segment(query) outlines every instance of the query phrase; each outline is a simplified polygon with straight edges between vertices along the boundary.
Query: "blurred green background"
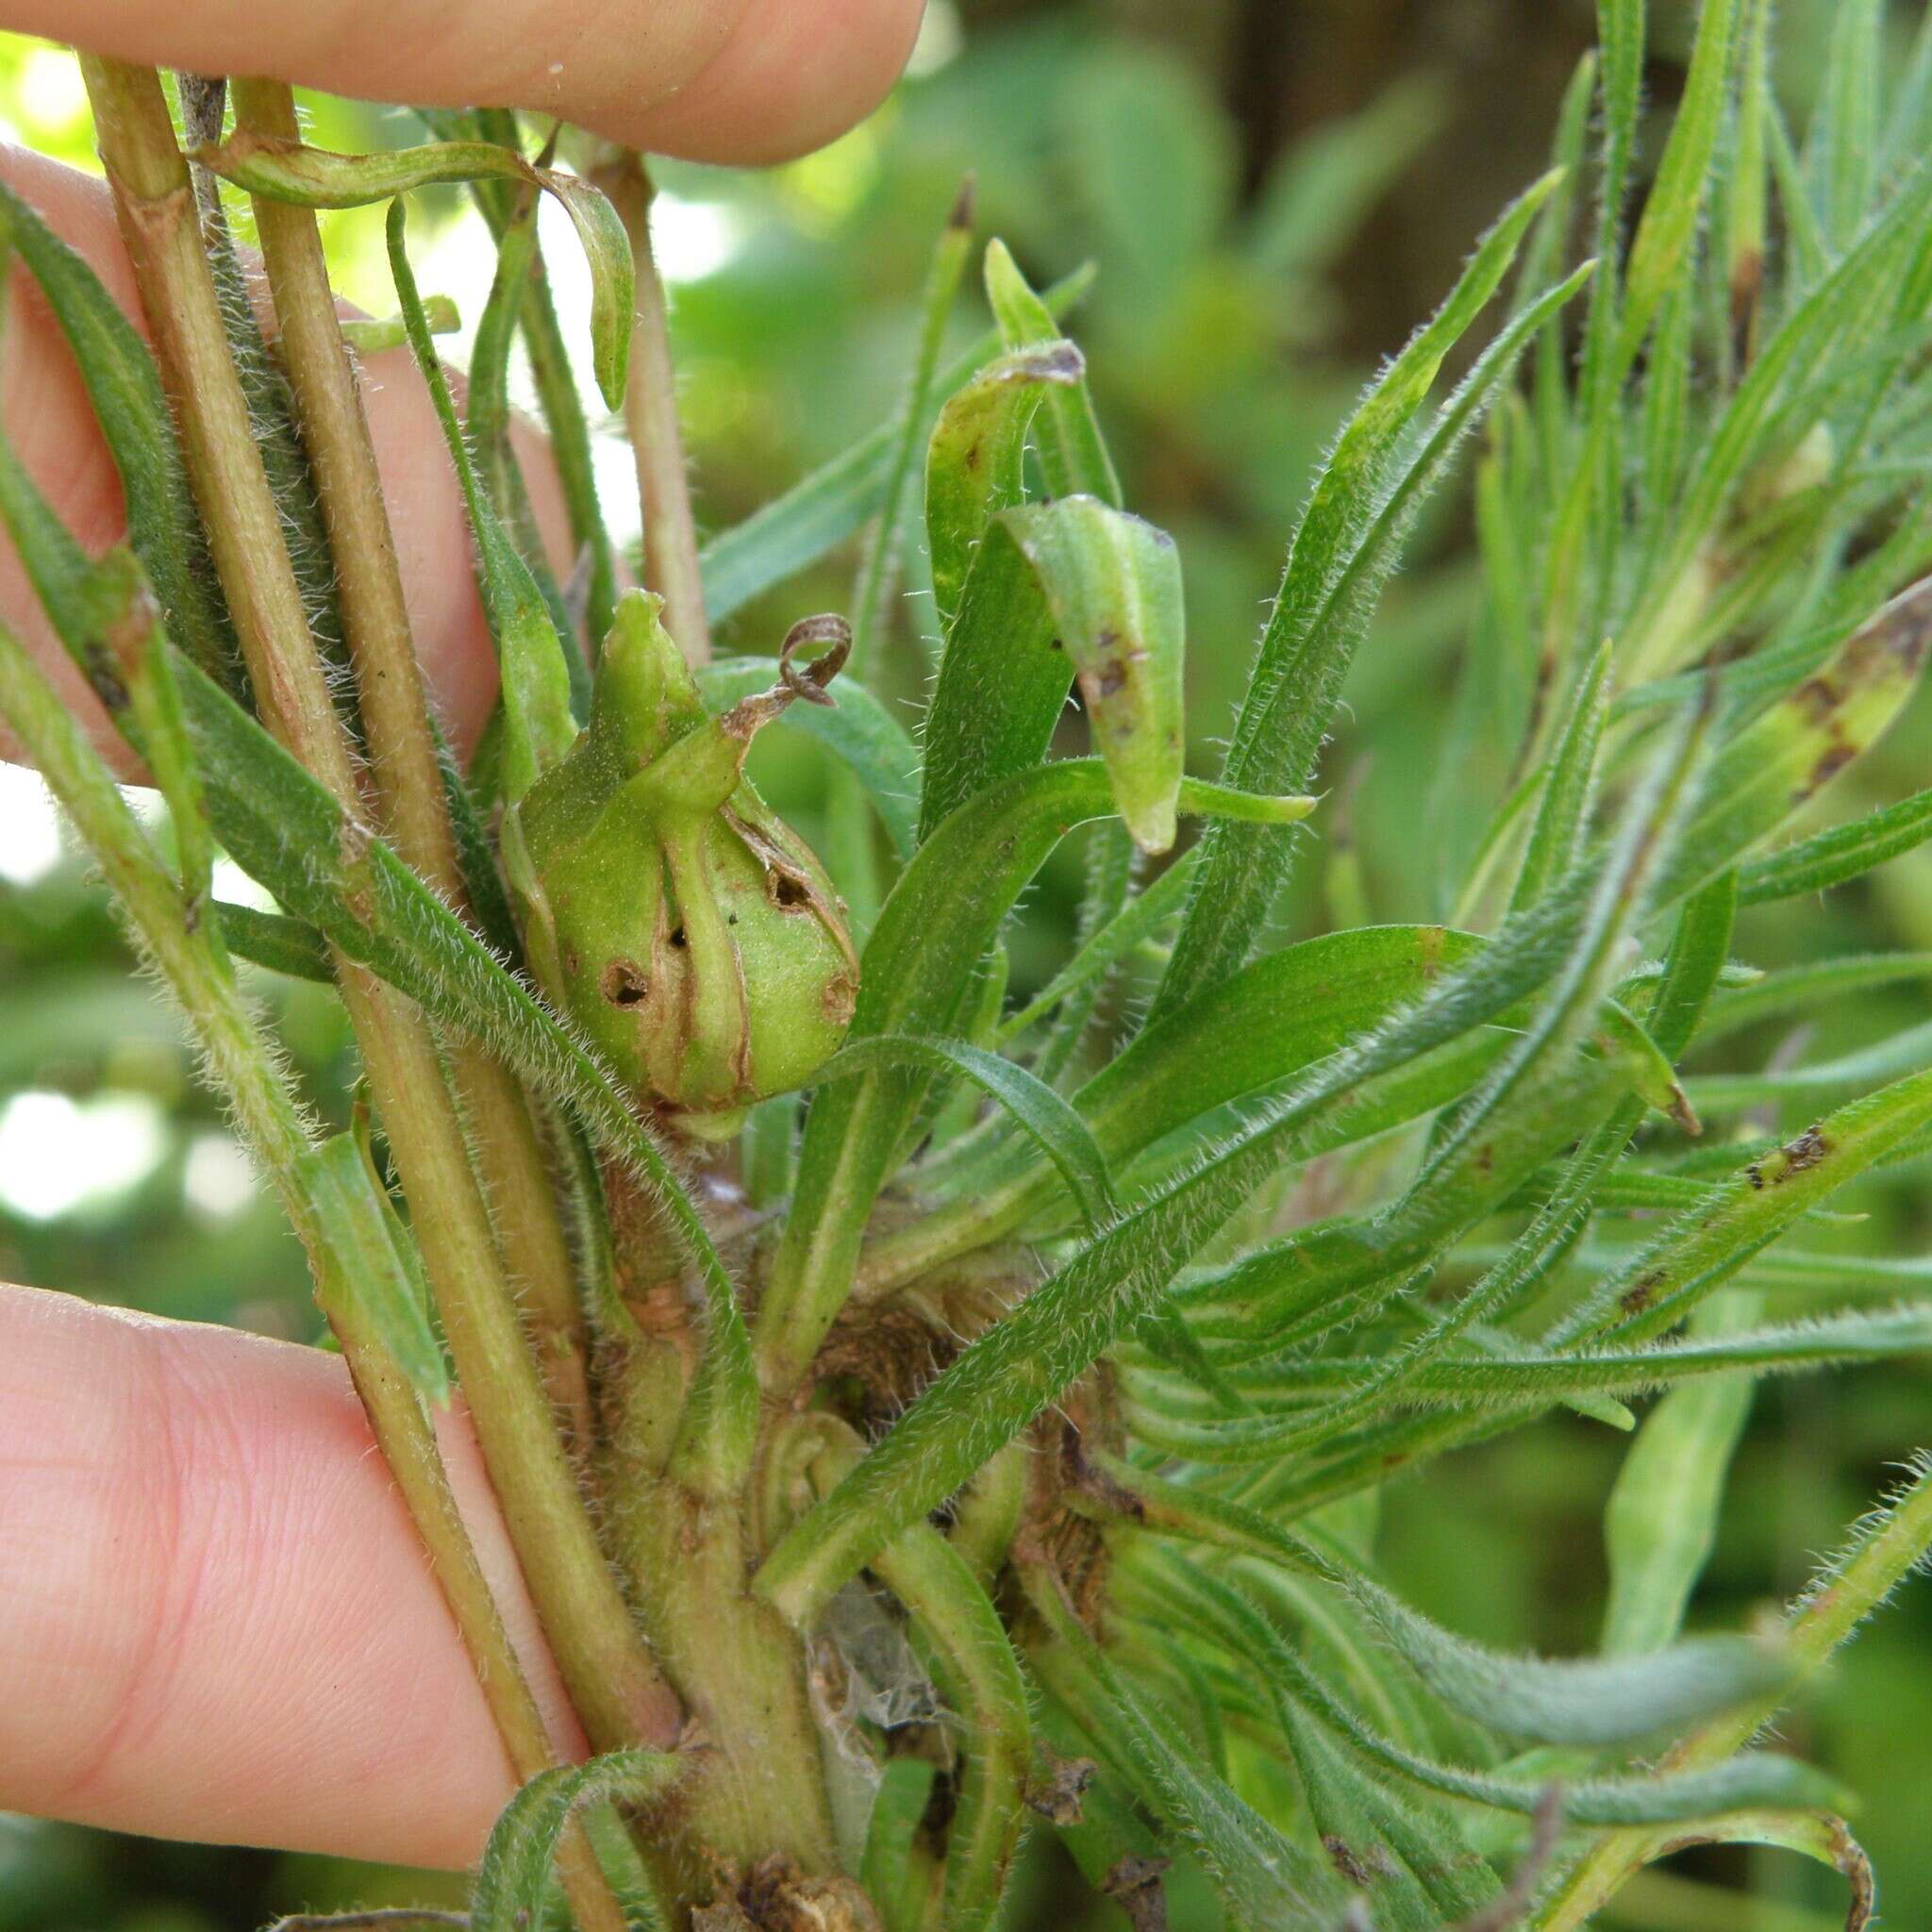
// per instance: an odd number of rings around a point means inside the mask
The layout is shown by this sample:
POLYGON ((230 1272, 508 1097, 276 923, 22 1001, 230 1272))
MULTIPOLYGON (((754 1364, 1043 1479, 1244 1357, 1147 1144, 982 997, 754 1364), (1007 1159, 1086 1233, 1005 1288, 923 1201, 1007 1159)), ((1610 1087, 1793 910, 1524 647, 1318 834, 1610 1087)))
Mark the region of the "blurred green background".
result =
MULTIPOLYGON (((1103 275, 1075 322, 1135 508, 1174 531, 1185 556, 1196 770, 1230 714, 1309 468, 1362 376, 1426 312, 1493 209, 1541 165, 1558 94, 1594 25, 1583 0, 933 0, 908 80, 870 122, 821 154, 760 176, 666 165, 658 214, 703 524, 721 529, 874 423, 897 396, 929 242, 971 169, 983 232, 1004 234, 1037 281, 1095 258, 1103 275)), ((196 1090, 175 1024, 143 986, 31 775, 0 767, 0 1277, 301 1339, 316 1332, 300 1257, 209 1101, 196 1090)), ((1289 920, 1307 931, 1330 916, 1424 917, 1442 909, 1438 859, 1490 806, 1499 777, 1474 754, 1441 764, 1474 584, 1466 500, 1454 491, 1431 517, 1361 656, 1325 778, 1346 800, 1355 863, 1310 867, 1289 920)), ((1597 1522, 1624 1439, 1573 1419, 1471 1454, 1386 1498, 1384 1551, 1405 1587, 1447 1622, 1490 1639, 1569 1650, 1592 1644, 1604 1574, 1597 1522)), ((1695 1616, 1734 1625, 1799 1585, 1910 1449, 1932 1441, 1932 1378, 1903 1368, 1767 1386, 1738 1468, 1730 1514, 1695 1616)), ((280 1911, 455 1897, 451 1882, 270 1853, 175 1846, 0 1816, 0 1932, 247 1932, 280 1911)), ((1888 1924, 1932 1926, 1932 1591, 1920 1586, 1870 1628, 1786 1732, 1865 1794, 1857 1827, 1879 1865, 1888 1924)), ((1816 908, 1743 926, 1739 951, 1766 965, 1836 949, 1932 947, 1932 853, 1924 849, 1816 908)), ((1828 1875, 1728 1852, 1695 1868, 1697 1877, 1751 1885, 1774 1904, 1691 1902, 1668 1874, 1646 1879, 1619 1924, 1787 1932, 1839 1924, 1828 1875)), ((41 42, 0 36, 0 135, 91 168, 92 130, 71 57, 41 42)), ((420 277, 475 320, 491 266, 480 226, 452 192, 418 228, 420 277)), ((341 1106, 350 1071, 344 1028, 317 989, 262 981, 292 1053, 323 1102, 341 1106)), ((1903 1168, 1859 1194, 1863 1224, 1833 1232, 1845 1252, 1932 1251, 1925 1170, 1903 1168)), ((724 647, 769 651, 791 616, 845 602, 852 560, 841 557, 737 617, 724 647)), ((1013 951, 1021 987, 1051 971, 1070 930, 1079 855, 1064 855, 1032 903, 1013 951)), ((1757 1051, 1824 1057, 1925 1015, 1922 993, 1828 1014, 1800 1040, 1759 1039, 1757 1051)), ((375 313, 392 308, 375 213, 325 216, 341 287, 375 313)), ((1846 813, 1925 783, 1932 708, 1924 704, 1860 770, 1846 813)), ((1833 0, 1783 0, 1778 50, 1790 111, 1801 123, 1833 0)), ((315 140, 346 148, 416 139, 408 114, 313 102, 315 140)), ((1662 114, 1680 87, 1689 8, 1656 4, 1649 95, 1662 114)), ((820 804, 818 771, 776 747, 760 777, 809 833, 820 804)), ((1010 1924, 1070 1924, 1056 1869, 1042 1857, 1027 1873, 1010 1924)), ((920 688, 918 583, 905 599, 896 653, 907 695, 920 688)), ((636 528, 626 452, 603 448, 619 525, 636 528)), ((551 251, 567 317, 583 307, 569 246, 551 251)))

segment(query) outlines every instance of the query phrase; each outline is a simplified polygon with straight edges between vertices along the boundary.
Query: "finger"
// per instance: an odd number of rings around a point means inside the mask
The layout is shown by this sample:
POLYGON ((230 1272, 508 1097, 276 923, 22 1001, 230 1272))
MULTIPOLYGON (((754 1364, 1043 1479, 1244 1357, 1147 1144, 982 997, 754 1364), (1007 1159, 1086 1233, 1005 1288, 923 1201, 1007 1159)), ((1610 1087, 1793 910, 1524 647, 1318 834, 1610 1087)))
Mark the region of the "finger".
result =
MULTIPOLYGON (((458 1867, 475 1858, 513 1781, 463 1649, 338 1357, 231 1331, 128 1315, 46 1291, 0 1286, 0 1807, 161 1836, 285 1846, 422 1865, 458 1867)), ((570 1756, 582 1752, 466 1427, 454 1420, 442 1432, 452 1482, 550 1725, 570 1756)))
POLYGON ((473 0, 454 8, 444 0, 321 0, 305 7, 262 7, 258 0, 200 0, 158 7, 151 0, 4 0, 0 22, 138 62, 220 74, 258 74, 385 101, 439 106, 488 103, 542 109, 631 145, 713 160, 761 161, 805 151, 850 126, 882 98, 903 65, 918 25, 924 0, 473 0))
MULTIPOLYGON (((475 579, 461 499, 426 390, 404 348, 369 358, 363 370, 365 399, 418 649, 434 700, 454 743, 466 752, 489 716, 496 690, 496 665, 475 579)), ((25 466, 81 543, 96 555, 124 535, 124 508, 118 475, 93 418, 80 374, 52 312, 25 271, 16 269, 0 370, 0 416, 25 466)), ((140 321, 139 298, 106 188, 97 181, 31 153, 0 151, 0 178, 39 209, 51 227, 86 259, 125 311, 140 321)), ((0 616, 23 636, 106 748, 113 739, 106 721, 46 623, 12 546, 0 539, 0 616)), ((520 425, 520 450, 540 527, 561 572, 569 568, 567 526, 555 473, 540 439, 520 425)))

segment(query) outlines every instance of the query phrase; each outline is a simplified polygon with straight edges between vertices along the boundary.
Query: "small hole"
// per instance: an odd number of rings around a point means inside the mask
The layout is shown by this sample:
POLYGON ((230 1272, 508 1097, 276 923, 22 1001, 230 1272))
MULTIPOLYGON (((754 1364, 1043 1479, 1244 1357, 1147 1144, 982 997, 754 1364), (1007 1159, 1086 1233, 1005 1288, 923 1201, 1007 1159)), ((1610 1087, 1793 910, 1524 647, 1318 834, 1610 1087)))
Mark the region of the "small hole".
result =
POLYGON ((611 1004, 624 1008, 642 1003, 648 993, 648 980, 633 961, 619 958, 606 968, 601 980, 601 991, 604 998, 611 1004))
POLYGON ((806 907, 809 901, 809 891, 803 881, 790 874, 775 872, 773 875, 772 895, 774 903, 781 908, 791 910, 806 907))
POLYGON ((680 924, 669 933, 669 942, 672 947, 683 950, 687 945, 687 939, 685 929, 680 924))

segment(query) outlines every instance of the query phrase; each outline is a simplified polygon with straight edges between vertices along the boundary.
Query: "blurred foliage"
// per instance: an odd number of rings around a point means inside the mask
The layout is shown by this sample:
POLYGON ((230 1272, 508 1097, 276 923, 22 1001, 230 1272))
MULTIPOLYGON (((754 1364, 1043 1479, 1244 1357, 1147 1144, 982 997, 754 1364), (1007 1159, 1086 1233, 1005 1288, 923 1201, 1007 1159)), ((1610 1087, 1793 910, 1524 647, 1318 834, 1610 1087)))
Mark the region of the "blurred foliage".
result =
MULTIPOLYGON (((1591 20, 1588 6, 1455 0, 1346 6, 1268 0, 1166 11, 1147 5, 954 8, 936 0, 911 77, 870 122, 820 154, 759 176, 667 163, 664 239, 702 520, 722 528, 870 426, 902 380, 930 237, 971 171, 982 232, 1003 234, 1037 281, 1095 258, 1104 271, 1076 323, 1131 500, 1177 536, 1187 558, 1193 728, 1211 737, 1229 716, 1303 478, 1365 372, 1431 304, 1477 224, 1527 173, 1591 20)), ((300 1252, 273 1205, 244 1183, 238 1151, 76 861, 37 864, 32 780, 0 776, 0 1274, 150 1310, 311 1340, 317 1331, 300 1252), (63 1177, 47 1150, 89 1165, 63 1177)), ((1461 1457, 1426 1492, 1389 1491, 1383 1542, 1391 1571, 1418 1602, 1471 1635, 1559 1650, 1589 1647, 1604 1576, 1598 1522, 1624 1442, 1574 1418, 1461 1457)), ((1322 893, 1348 893, 1352 917, 1416 916, 1457 820, 1487 817, 1500 776, 1476 758, 1445 797, 1422 761, 1357 761, 1356 739, 1400 745, 1451 703, 1477 584, 1466 499, 1452 499, 1427 528, 1364 649, 1327 771, 1354 833, 1345 862, 1309 870, 1286 915, 1301 931, 1327 923, 1322 893)), ((1882 1481, 1889 1445, 1925 1438, 1927 1374, 1902 1366, 1763 1388, 1695 1619, 1734 1627, 1793 1588, 1882 1481)), ((255 1927, 277 1910, 404 1897, 382 1873, 317 1859, 157 1844, 0 1819, 0 1932, 195 1932, 255 1927)), ((1802 1748, 1866 1793, 1857 1829, 1885 1876, 1888 1923, 1932 1925, 1932 1845, 1923 1826, 1932 1762, 1925 1687, 1932 1604, 1920 1591, 1854 1647, 1803 1716, 1802 1748)), ((1932 948, 1932 847, 1833 894, 1814 917, 1746 914, 1738 950, 1767 965, 1865 948, 1932 948)), ((1750 1878, 1786 1915, 1740 1916, 1682 1877, 1737 1883, 1747 1855, 1726 1851, 1631 1888, 1616 1924, 1730 1928, 1826 1925, 1831 1879, 1769 1855, 1750 1878)), ((0 132, 75 166, 93 167, 85 97, 67 54, 21 37, 0 40, 0 132)), ((311 988, 262 980, 307 1085, 330 1113, 342 1111, 349 1046, 338 1008, 311 988)), ((1924 1162, 1863 1189, 1846 1249, 1896 1253, 1932 1248, 1924 1162)), ((1922 990, 1845 1001, 1778 1049, 1822 1059, 1924 1016, 1922 990)), ((425 287, 454 294, 473 324, 490 259, 452 192, 422 258, 425 287)), ((770 649, 792 615, 840 603, 850 580, 842 561, 789 584, 732 620, 727 648, 770 649)), ((373 312, 391 308, 376 210, 324 218, 340 286, 373 312)), ((1013 963, 1021 990, 1047 973, 1074 919, 1079 859, 1050 868, 1013 963)), ((1858 769, 1845 816, 1921 784, 1929 704, 1858 769)), ((1782 91, 1800 123, 1832 0, 1788 0, 1781 9, 1782 91)), ((407 114, 314 100, 312 139, 346 149, 415 139, 407 114)), ((774 803, 814 834, 816 767, 773 745, 759 774, 774 803)), ((1043 1851, 1017 1891, 1010 1925, 1069 1924, 1043 1851)), ((901 606, 903 688, 917 689, 926 592, 915 580, 901 606)), ((1684 41, 1664 18, 1649 81, 1656 102, 1674 98, 1684 41)))

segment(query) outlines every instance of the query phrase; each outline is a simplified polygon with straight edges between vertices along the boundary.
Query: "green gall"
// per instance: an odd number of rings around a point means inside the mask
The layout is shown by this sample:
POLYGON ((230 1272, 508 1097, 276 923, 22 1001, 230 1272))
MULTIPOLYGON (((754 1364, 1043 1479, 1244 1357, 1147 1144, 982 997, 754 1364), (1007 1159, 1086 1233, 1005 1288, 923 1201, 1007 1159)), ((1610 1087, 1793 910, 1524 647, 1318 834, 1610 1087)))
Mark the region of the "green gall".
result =
POLYGON ((572 1017, 631 1089, 702 1139, 730 1134, 754 1101, 801 1085, 837 1047, 853 1014, 858 965, 833 887, 814 855, 765 805, 742 773, 754 734, 796 700, 830 704, 824 689, 844 661, 850 631, 840 618, 807 619, 786 638, 776 687, 708 717, 690 671, 660 623, 661 599, 634 591, 623 599, 600 660, 590 723, 570 752, 506 814, 502 842, 532 971, 550 999, 572 1017), (827 646, 808 669, 792 661, 805 646, 827 646))

